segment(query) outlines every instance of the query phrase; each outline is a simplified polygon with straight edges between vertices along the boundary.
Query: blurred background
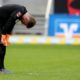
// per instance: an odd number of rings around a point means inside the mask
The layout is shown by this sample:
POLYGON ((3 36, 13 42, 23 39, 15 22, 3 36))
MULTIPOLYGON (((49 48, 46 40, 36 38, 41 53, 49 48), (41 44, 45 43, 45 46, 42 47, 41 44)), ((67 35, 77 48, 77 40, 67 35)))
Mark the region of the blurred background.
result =
POLYGON ((13 33, 10 38, 10 42, 13 44, 8 47, 7 48, 7 54, 5 64, 6 62, 6 67, 8 67, 12 72, 12 74, 8 75, 0 74, 0 80, 80 80, 80 0, 0 0, 0 4, 1 6, 7 4, 19 4, 24 5, 27 9, 35 18, 37 22, 37 23, 34 27, 30 29, 26 29, 25 26, 20 23, 20 22, 16 24, 12 32, 13 33), (47 44, 48 45, 45 45, 43 44, 47 44), (58 45, 59 44, 61 45, 58 45))
MULTIPOLYGON (((80 44, 80 39, 79 41, 80 35, 80 28, 79 17, 80 19, 79 15, 80 13, 79 6, 74 7, 76 6, 73 5, 77 4, 76 0, 39 0, 41 1, 35 0, 0 0, 0 4, 1 6, 7 4, 19 4, 24 5, 27 9, 35 18, 37 22, 37 23, 34 27, 30 29, 26 29, 26 27, 20 23, 20 22, 16 24, 13 30, 13 34, 15 35, 11 36, 10 41, 12 43, 17 43, 15 42, 24 43, 29 43, 34 42, 32 43, 37 43, 44 44, 42 43, 55 44, 80 44), (21 42, 20 40, 21 38, 21 42)), ((80 3, 79 1, 78 3, 80 3)))

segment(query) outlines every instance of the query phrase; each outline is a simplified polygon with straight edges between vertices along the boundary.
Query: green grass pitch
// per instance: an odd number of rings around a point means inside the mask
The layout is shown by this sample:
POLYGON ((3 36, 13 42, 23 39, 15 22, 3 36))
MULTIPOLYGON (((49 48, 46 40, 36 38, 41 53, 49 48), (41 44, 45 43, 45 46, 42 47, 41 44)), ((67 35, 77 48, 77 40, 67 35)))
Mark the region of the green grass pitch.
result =
POLYGON ((12 71, 14 73, 10 74, 1 74, 0 72, 0 80, 80 80, 80 46, 63 45, 29 45, 25 44, 27 45, 12 45, 8 47, 7 48, 6 61, 5 59, 6 68, 12 71))

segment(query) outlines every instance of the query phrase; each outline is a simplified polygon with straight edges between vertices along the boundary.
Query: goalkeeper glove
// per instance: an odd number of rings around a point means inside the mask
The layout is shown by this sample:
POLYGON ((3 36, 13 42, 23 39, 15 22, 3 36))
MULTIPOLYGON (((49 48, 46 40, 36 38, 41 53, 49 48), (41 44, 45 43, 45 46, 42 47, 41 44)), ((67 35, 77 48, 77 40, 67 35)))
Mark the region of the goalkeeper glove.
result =
POLYGON ((5 46, 9 46, 10 45, 9 41, 10 35, 9 34, 3 35, 2 33, 1 40, 2 44, 5 46))

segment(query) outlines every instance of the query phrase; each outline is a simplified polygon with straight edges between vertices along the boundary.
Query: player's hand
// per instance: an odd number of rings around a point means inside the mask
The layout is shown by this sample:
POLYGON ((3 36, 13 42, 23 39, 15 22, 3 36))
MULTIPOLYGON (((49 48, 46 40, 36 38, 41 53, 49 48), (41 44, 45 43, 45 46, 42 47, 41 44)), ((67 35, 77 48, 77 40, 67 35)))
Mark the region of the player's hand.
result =
POLYGON ((7 35, 2 35, 1 37, 1 41, 4 46, 9 46, 10 44, 9 40, 10 36, 9 34, 5 34, 7 35))

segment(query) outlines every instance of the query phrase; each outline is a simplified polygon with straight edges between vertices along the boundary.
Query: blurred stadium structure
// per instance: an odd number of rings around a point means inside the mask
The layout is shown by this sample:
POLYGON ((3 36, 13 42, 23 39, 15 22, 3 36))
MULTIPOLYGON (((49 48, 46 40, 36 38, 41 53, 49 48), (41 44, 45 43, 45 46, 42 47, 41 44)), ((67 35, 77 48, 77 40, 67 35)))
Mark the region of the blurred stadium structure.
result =
POLYGON ((37 23, 37 24, 34 28, 30 29, 25 29, 27 28, 21 26, 24 26, 19 23, 14 27, 13 33, 16 34, 29 34, 33 35, 37 34, 40 35, 44 35, 45 33, 45 15, 47 3, 48 0, 0 0, 0 2, 2 5, 7 4, 17 4, 15 3, 25 5, 28 11, 35 16, 37 23))
POLYGON ((35 16, 37 22, 36 26, 31 29, 27 29, 24 27, 26 26, 22 27, 23 25, 21 23, 17 23, 14 28, 13 33, 14 34, 26 34, 28 35, 18 36, 20 35, 16 36, 17 35, 11 36, 10 41, 12 43, 25 43, 29 44, 27 43, 40 44, 45 44, 43 43, 48 44, 80 44, 80 15, 79 17, 80 13, 80 10, 74 8, 69 4, 73 3, 71 2, 76 0, 74 0, 0 0, 0 4, 2 5, 9 4, 17 4, 15 3, 25 5, 28 11, 35 16), (79 15, 76 15, 77 14, 79 15), (36 36, 37 35, 39 36, 36 36))

